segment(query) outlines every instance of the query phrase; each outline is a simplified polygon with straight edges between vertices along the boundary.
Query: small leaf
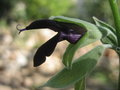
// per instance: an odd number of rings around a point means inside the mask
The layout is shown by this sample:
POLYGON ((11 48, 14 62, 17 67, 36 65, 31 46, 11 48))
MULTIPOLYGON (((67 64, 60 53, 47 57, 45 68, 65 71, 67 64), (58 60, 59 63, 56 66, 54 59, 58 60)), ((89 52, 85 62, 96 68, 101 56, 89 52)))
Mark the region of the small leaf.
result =
POLYGON ((70 44, 66 50, 64 55, 63 58, 63 63, 66 67, 71 68, 73 57, 77 49, 87 45, 101 39, 102 35, 100 31, 101 30, 98 30, 97 26, 88 22, 78 19, 65 17, 63 16, 53 16, 49 18, 53 20, 65 22, 72 23, 76 24, 86 29, 87 31, 85 35, 75 44, 73 45, 74 44, 70 44))
POLYGON ((96 25, 108 28, 110 30, 115 34, 116 34, 116 32, 115 28, 114 28, 110 25, 105 22, 104 22, 100 20, 95 17, 93 17, 94 21, 95 21, 96 25))
POLYGON ((86 88, 86 86, 85 77, 83 78, 76 83, 75 86, 75 90, 85 90, 86 88))
POLYGON ((96 64, 98 60, 101 56, 105 48, 103 47, 105 46, 97 46, 97 47, 93 49, 86 54, 77 59, 73 64, 72 68, 70 69, 65 68, 58 73, 49 80, 47 80, 49 81, 42 86, 47 86, 55 88, 63 88, 68 86, 72 84, 74 84, 85 77, 92 71, 96 64))
POLYGON ((103 35, 101 39, 102 43, 106 44, 110 44, 114 47, 118 45, 116 34, 116 32, 114 28, 106 23, 102 21, 97 19, 98 18, 93 17, 93 18, 95 22, 102 34, 103 35))

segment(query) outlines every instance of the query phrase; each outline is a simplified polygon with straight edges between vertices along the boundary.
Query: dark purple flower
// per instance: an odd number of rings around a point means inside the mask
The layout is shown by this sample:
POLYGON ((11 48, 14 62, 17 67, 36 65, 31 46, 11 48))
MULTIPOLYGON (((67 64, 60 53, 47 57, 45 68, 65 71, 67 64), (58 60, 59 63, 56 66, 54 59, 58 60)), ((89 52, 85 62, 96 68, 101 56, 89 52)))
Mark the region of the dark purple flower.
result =
POLYGON ((46 57, 46 56, 50 56, 53 52, 58 42, 65 40, 66 40, 72 44, 78 43, 76 42, 85 34, 86 30, 85 28, 81 27, 78 25, 73 23, 69 23, 58 21, 51 20, 47 19, 43 19, 41 20, 37 20, 33 22, 25 28, 24 29, 20 29, 20 32, 32 29, 39 29, 48 28, 56 32, 58 32, 54 37, 49 40, 40 47, 38 49, 34 57, 34 65, 35 67, 41 65, 44 61, 45 63, 46 57))

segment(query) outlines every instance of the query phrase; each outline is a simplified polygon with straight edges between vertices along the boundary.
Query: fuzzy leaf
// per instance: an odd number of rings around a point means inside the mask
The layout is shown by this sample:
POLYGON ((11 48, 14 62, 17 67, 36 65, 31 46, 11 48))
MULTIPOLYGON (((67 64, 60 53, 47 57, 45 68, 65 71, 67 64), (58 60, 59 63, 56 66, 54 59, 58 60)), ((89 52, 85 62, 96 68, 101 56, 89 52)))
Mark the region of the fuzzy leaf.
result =
POLYGON ((102 34, 103 35, 101 39, 102 43, 107 44, 109 44, 113 46, 114 47, 118 45, 116 34, 116 32, 114 28, 108 24, 94 17, 93 18, 95 22, 102 34))
POLYGON ((100 20, 95 17, 93 17, 94 21, 95 21, 96 25, 108 28, 110 30, 115 34, 116 34, 116 32, 115 28, 114 28, 110 25, 105 22, 104 22, 100 20))
POLYGON ((49 80, 47 80, 49 81, 42 86, 42 87, 45 86, 47 86, 55 88, 63 88, 68 86, 74 84, 80 80, 81 80, 85 77, 92 71, 95 66, 97 62, 101 56, 105 48, 103 47, 105 46, 98 46, 96 47, 90 51, 86 54, 77 59, 73 64, 72 68, 70 69, 65 68, 58 73, 49 80))

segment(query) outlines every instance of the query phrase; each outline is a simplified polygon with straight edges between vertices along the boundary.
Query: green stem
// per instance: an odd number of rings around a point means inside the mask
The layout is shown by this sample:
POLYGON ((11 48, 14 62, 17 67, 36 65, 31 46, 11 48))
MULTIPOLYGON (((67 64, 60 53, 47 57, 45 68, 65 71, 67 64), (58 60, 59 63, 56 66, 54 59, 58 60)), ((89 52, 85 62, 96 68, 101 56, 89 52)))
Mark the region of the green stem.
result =
POLYGON ((86 79, 85 78, 87 77, 84 77, 84 78, 78 81, 75 85, 75 86, 74 90, 86 90, 86 79))
POLYGON ((119 46, 120 46, 120 37, 119 39, 120 35, 120 18, 119 9, 117 4, 117 0, 109 0, 110 6, 113 14, 114 20, 116 31, 117 33, 115 34, 117 34, 119 46))
POLYGON ((118 54, 119 58, 119 72, 118 83, 118 90, 120 90, 120 54, 118 54))
MULTIPOLYGON (((119 9, 117 4, 117 0, 109 0, 110 6, 113 14, 114 20, 116 31, 116 33, 118 41, 118 49, 120 46, 120 37, 119 39, 120 35, 120 18, 119 9)), ((118 90, 120 90, 120 52, 119 54, 120 51, 118 51, 119 61, 119 72, 118 85, 118 90)))

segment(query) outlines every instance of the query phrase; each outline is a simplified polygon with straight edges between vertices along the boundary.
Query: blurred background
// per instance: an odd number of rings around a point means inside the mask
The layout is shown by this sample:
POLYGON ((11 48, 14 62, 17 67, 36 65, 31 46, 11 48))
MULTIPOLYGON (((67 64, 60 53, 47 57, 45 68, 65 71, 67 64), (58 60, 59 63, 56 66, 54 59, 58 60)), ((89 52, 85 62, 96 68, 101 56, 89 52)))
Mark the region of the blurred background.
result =
MULTIPOLYGON (((113 24, 113 20, 111 12, 109 5, 108 0, 0 0, 0 90, 35 90, 35 87, 39 86, 45 82, 52 76, 56 73, 60 71, 64 66, 61 61, 65 50, 62 48, 66 48, 69 43, 65 41, 62 42, 58 44, 56 48, 54 53, 48 58, 47 59, 45 63, 40 66, 36 68, 33 67, 33 57, 38 47, 40 46, 49 39, 56 34, 48 29, 40 30, 29 31, 22 33, 19 36, 16 26, 19 24, 23 27, 35 20, 43 18, 48 18, 51 16, 62 15, 77 18, 88 21, 94 23, 92 19, 93 15, 94 16, 114 26, 113 24)), ((113 50, 107 49, 109 50, 106 50, 101 59, 94 70, 87 79, 87 90, 116 90, 117 86, 118 68, 118 58, 116 54, 113 50)), ((90 45, 77 51, 76 55, 75 59, 76 58, 82 55, 92 48, 99 44, 99 42, 90 45)), ((47 87, 39 89, 42 90, 73 90, 73 86, 63 89, 56 89, 47 87)))

